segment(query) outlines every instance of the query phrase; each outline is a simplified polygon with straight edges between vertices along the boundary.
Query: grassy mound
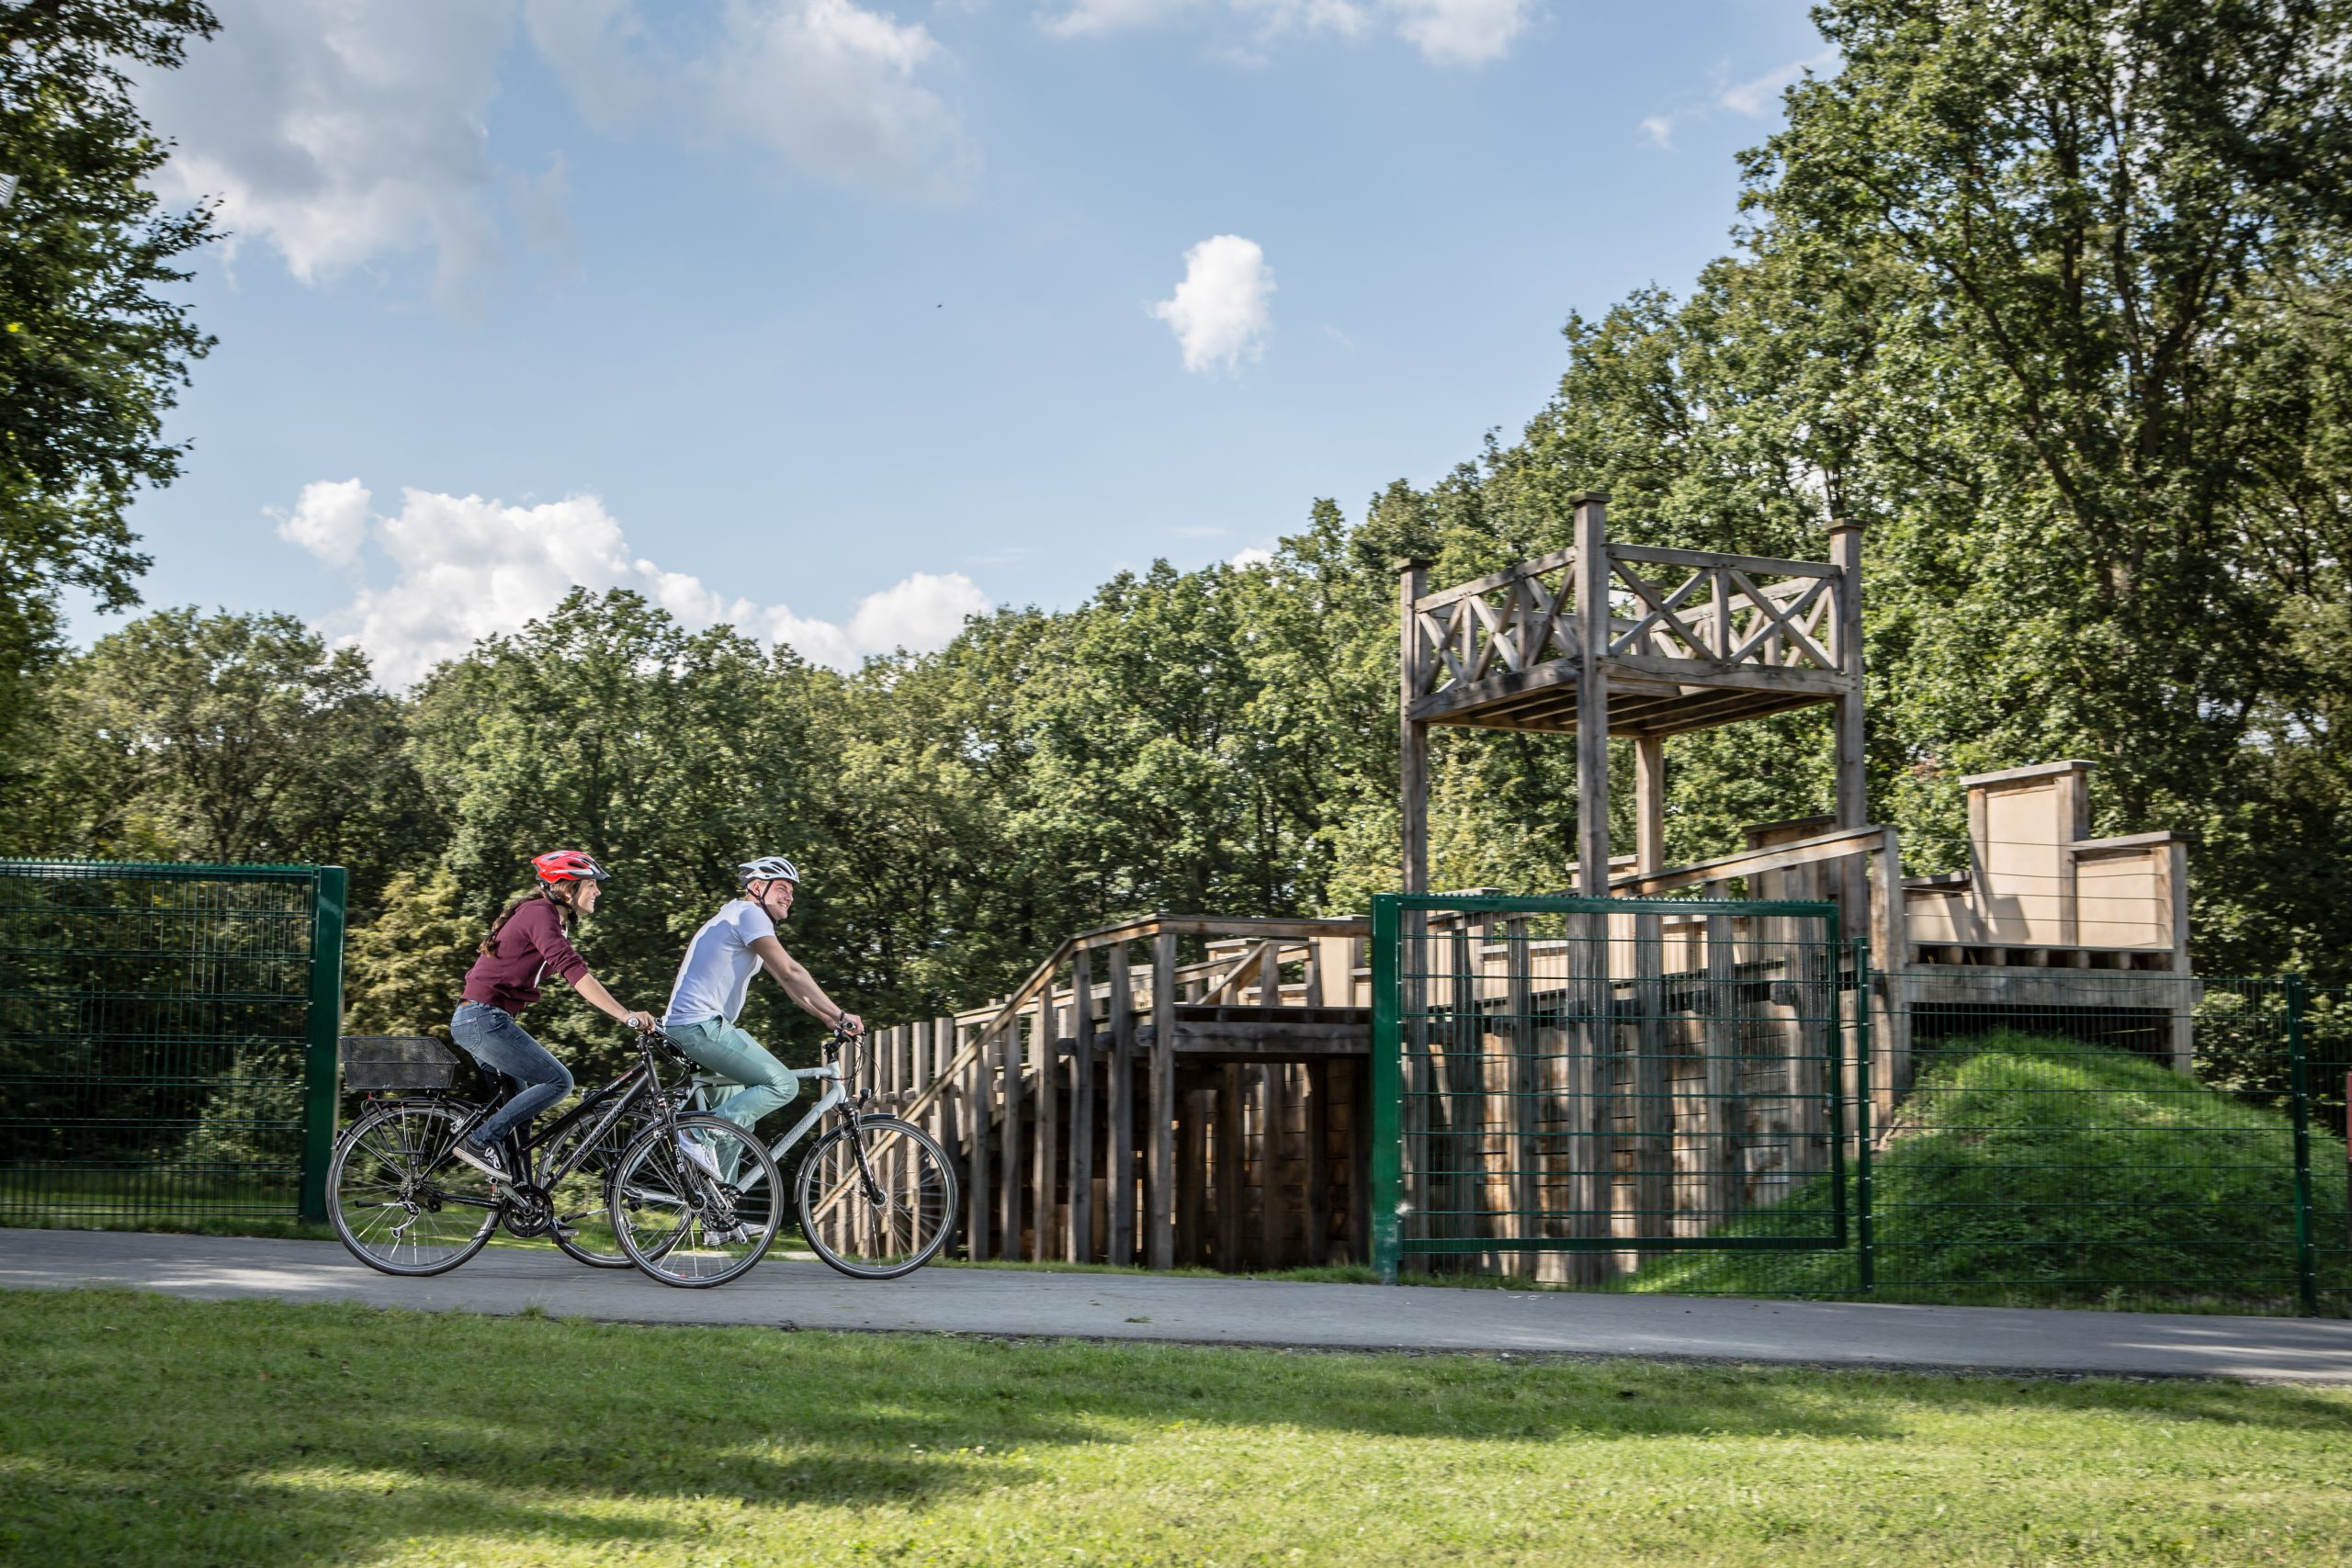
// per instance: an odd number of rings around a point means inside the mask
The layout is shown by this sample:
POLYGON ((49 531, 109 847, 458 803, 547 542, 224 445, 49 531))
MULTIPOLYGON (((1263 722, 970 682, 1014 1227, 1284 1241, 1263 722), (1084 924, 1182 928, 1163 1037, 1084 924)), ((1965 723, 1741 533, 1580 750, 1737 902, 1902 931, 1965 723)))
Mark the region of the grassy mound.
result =
MULTIPOLYGON (((2292 1308, 2298 1284, 2292 1123, 2285 1112, 2246 1104, 2137 1055, 2075 1042, 2003 1032, 1922 1050, 1917 1086, 1873 1159, 1875 1299, 2122 1305, 2207 1303, 2231 1309, 2292 1308)), ((1626 1291, 1690 1293, 1848 1295, 1860 1292, 1857 1253, 1686 1252, 1654 1262, 1621 1284, 1626 1291)), ((2343 1143, 2316 1128, 2311 1133, 2314 1223, 2340 1226, 2346 1195, 2343 1143)), ((1717 1234, 1761 1237, 1774 1233, 1771 1210, 1742 1214, 1717 1234)), ((1790 1200, 1801 1206, 1827 1206, 1824 1175, 1790 1200)), ((1858 1213, 1858 1171, 1847 1171, 1849 1214, 1858 1213)), ((2339 1256, 2326 1259, 2330 1275, 2344 1272, 2339 1256)))

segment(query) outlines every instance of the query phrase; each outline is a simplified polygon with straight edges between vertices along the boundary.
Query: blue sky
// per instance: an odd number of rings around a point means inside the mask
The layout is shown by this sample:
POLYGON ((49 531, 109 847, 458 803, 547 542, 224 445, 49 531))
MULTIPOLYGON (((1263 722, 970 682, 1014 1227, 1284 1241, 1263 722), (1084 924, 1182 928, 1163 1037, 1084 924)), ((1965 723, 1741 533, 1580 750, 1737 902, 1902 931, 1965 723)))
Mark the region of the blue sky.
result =
POLYGON ((1354 513, 1389 479, 1427 482, 1538 409, 1564 364, 1559 325, 1653 281, 1678 289, 1727 243, 1737 184, 1733 155, 1778 122, 1778 88, 1823 48, 1795 0, 1699 0, 1653 6, 1529 0, 968 0, 893 10, 852 0, 216 0, 224 32, 144 89, 150 118, 181 146, 166 191, 218 197, 233 237, 198 263, 198 319, 220 339, 171 424, 196 444, 185 479, 133 510, 154 561, 147 602, 287 610, 367 648, 396 684, 475 637, 543 611, 569 581, 641 588, 698 625, 723 617, 838 663, 896 643, 936 647, 966 610, 991 603, 1073 605, 1114 570, 1164 556, 1187 568, 1268 546, 1327 494, 1354 513))

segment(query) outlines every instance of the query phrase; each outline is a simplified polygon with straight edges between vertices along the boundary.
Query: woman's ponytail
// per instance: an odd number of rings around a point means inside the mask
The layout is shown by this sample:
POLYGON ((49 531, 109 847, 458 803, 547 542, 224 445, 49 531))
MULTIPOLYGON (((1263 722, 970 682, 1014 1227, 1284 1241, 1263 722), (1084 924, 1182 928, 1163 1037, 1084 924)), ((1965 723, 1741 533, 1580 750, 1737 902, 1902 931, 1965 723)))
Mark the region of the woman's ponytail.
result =
POLYGON ((478 956, 486 957, 493 955, 501 932, 514 914, 534 897, 544 896, 540 894, 534 894, 511 903, 493 921, 478 945, 478 956))

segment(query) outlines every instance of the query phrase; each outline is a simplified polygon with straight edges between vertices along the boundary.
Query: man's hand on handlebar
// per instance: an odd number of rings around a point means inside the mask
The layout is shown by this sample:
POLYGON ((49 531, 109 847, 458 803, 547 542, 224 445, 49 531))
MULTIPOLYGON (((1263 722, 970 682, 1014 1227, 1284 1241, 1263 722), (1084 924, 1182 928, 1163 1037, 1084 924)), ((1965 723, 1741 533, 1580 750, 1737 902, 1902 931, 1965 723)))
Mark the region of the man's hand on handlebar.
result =
POLYGON ((863 1035, 865 1025, 861 1017, 844 1010, 836 1021, 834 1028, 836 1033, 844 1037, 854 1038, 863 1035))

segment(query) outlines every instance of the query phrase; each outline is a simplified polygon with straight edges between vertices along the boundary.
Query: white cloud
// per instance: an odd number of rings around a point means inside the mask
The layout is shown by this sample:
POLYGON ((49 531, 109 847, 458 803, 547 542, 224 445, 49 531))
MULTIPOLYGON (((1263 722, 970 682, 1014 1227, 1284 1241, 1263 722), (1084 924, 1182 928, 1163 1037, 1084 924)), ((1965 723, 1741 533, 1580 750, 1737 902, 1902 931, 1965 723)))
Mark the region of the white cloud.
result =
POLYGON ((703 141, 743 143, 771 151, 801 174, 921 196, 953 197, 968 188, 979 161, 956 112, 916 76, 920 71, 949 62, 927 28, 846 0, 727 0, 708 28, 679 27, 671 17, 650 23, 632 0, 527 0, 530 37, 565 80, 584 116, 607 127, 644 121, 703 141))
POLYGON ((860 601, 845 625, 796 615, 787 606, 728 596, 690 573, 668 570, 631 551, 619 523, 593 494, 533 506, 404 488, 397 514, 375 513, 368 491, 356 479, 311 484, 278 532, 332 565, 352 564, 365 540, 390 570, 389 584, 363 588, 349 604, 322 620, 321 630, 368 651, 379 680, 402 688, 489 634, 512 632, 553 608, 570 588, 635 590, 693 628, 726 623, 786 642, 818 662, 849 669, 866 654, 935 649, 953 637, 967 615, 989 610, 987 596, 964 575, 918 572, 860 601))
POLYGON ((219 0, 220 34, 191 46, 182 69, 148 73, 141 92, 151 118, 179 141, 159 184, 176 201, 217 196, 231 253, 247 240, 274 245, 298 279, 313 283, 386 253, 431 250, 445 292, 496 256, 506 186, 487 149, 486 117, 496 88, 495 62, 514 27, 512 0, 422 6, 412 0, 219 0))
POLYGON ((1840 58, 1834 46, 1810 57, 1785 62, 1745 81, 1724 84, 1721 80, 1704 104, 1642 118, 1637 128, 1654 145, 1671 151, 1675 133, 1682 125, 1710 120, 1720 111, 1758 120, 1779 111, 1785 90, 1808 73, 1823 72, 1835 66, 1840 58))
POLYGON ((1259 359, 1272 328, 1270 300, 1276 286, 1261 246, 1253 241, 1225 233, 1204 241, 1185 252, 1186 274, 1170 299, 1147 306, 1149 315, 1168 322, 1181 347, 1186 370, 1207 373, 1220 367, 1237 372, 1243 359, 1259 359))
POLYGON ((1431 62, 1452 64, 1481 64, 1503 55, 1529 20, 1529 0, 1389 0, 1385 7, 1400 34, 1418 46, 1431 62))
POLYGON ((593 121, 609 126, 646 122, 703 143, 742 142, 771 151, 801 173, 916 195, 956 196, 967 186, 979 163, 955 112, 916 75, 951 62, 925 28, 846 0, 731 0, 709 12, 643 19, 632 0, 217 0, 220 33, 191 46, 182 69, 144 73, 140 94, 152 120, 179 143, 158 185, 175 203, 217 197, 231 258, 246 243, 274 247, 297 279, 315 284, 390 254, 430 254, 444 299, 500 260, 516 234, 534 248, 569 250, 568 177, 560 152, 531 154, 536 175, 503 166, 490 151, 488 118, 519 20, 593 121))
POLYGON ((1271 565, 1275 558, 1271 549, 1256 547, 1249 547, 1236 553, 1227 564, 1238 570, 1244 570, 1271 565))
POLYGON ((343 567, 355 561, 366 531, 372 495, 357 478, 344 481, 316 481, 305 487, 292 513, 272 508, 269 513, 279 518, 278 536, 303 547, 329 566, 343 567))
POLYGON ((1257 61, 1260 48, 1285 36, 1303 33, 1353 38, 1384 27, 1415 46, 1430 62, 1445 64, 1479 64, 1502 57, 1531 20, 1535 0, 1070 0, 1068 8, 1041 17, 1046 31, 1063 37, 1098 36, 1165 25, 1184 17, 1238 21, 1254 47, 1240 50, 1227 44, 1223 52, 1238 59, 1257 61))

